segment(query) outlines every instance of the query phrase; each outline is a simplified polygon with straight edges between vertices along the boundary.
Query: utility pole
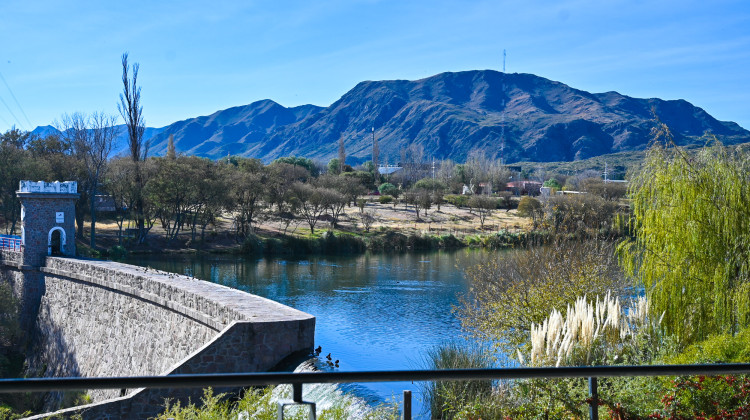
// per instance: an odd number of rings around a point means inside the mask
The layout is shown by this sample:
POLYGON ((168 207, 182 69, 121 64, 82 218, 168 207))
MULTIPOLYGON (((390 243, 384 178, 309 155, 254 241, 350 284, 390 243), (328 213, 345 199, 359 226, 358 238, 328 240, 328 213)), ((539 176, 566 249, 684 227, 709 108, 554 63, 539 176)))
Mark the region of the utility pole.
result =
POLYGON ((374 175, 375 179, 375 184, 378 185, 379 183, 379 149, 376 137, 375 138, 374 125, 372 128, 372 162, 374 167, 375 173, 374 175))
POLYGON ((604 179, 605 183, 608 183, 608 167, 607 162, 605 162, 604 179))
POLYGON ((502 93, 501 105, 502 109, 501 118, 501 140, 500 151, 501 165, 504 165, 504 159, 505 137, 505 99, 506 87, 505 83, 506 59, 506 51, 504 48, 503 53, 503 70, 502 93))

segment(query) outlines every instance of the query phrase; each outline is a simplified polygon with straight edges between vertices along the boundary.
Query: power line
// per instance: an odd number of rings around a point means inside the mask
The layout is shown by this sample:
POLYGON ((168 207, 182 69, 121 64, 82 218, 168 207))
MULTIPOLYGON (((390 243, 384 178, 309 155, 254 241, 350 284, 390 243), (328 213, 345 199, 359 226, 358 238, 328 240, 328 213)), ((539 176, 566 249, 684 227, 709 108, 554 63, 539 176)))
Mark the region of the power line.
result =
POLYGON ((19 109, 28 123, 29 127, 30 129, 33 125, 28 118, 24 110, 17 99, 14 93, 7 82, 2 73, 0 71, 0 77, 8 90, 19 109))
POLYGON ((23 128, 23 125, 10 108, 4 99, 0 95, 0 100, 5 106, 9 113, 11 114, 18 125, 23 128))
POLYGON ((11 126, 12 126, 12 124, 8 122, 5 118, 0 115, 0 120, 4 122, 6 125, 11 126))

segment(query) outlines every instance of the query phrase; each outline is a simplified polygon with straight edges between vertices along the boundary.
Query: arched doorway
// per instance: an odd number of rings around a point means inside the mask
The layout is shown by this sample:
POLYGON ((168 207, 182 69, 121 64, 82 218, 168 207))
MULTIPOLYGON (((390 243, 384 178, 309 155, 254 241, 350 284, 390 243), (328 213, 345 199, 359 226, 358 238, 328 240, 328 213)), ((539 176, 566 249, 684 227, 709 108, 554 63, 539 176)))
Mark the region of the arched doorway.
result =
POLYGON ((66 242, 66 237, 64 229, 60 227, 54 227, 49 231, 48 238, 48 255, 54 256, 57 255, 63 255, 66 242))

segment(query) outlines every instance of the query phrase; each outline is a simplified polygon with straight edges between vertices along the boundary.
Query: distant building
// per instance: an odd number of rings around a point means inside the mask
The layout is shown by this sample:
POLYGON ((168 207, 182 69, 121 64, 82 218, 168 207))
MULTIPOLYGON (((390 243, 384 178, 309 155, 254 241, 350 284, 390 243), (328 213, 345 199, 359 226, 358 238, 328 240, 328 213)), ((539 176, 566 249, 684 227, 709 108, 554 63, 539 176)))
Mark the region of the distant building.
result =
POLYGON ((378 171, 380 175, 390 175, 404 169, 400 166, 396 166, 386 165, 384 166, 379 166, 378 171))
POLYGON ((506 191, 510 191, 519 195, 539 196, 541 189, 543 183, 535 181, 527 181, 516 181, 510 182, 506 184, 506 191))
POLYGON ((97 195, 95 202, 95 210, 99 212, 113 212, 117 210, 116 208, 114 199, 108 195, 97 195))
POLYGON ((476 191, 476 195, 477 194, 491 195, 493 192, 492 183, 490 182, 480 182, 476 191))

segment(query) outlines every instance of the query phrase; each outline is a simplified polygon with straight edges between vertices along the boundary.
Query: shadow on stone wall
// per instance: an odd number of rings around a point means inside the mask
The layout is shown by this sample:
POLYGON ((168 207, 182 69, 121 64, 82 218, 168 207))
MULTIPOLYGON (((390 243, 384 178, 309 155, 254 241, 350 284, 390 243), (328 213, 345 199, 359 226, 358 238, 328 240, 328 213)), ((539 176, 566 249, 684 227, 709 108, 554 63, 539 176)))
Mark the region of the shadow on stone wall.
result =
MULTIPOLYGON (((69 345, 65 338, 63 329, 50 321, 50 317, 43 314, 46 309, 42 308, 31 342, 28 360, 28 369, 26 373, 27 377, 80 377, 80 371, 74 348, 69 345)), ((53 411, 81 404, 86 402, 85 391, 55 391, 35 396, 34 404, 39 410, 44 412, 53 411)))

